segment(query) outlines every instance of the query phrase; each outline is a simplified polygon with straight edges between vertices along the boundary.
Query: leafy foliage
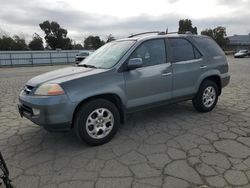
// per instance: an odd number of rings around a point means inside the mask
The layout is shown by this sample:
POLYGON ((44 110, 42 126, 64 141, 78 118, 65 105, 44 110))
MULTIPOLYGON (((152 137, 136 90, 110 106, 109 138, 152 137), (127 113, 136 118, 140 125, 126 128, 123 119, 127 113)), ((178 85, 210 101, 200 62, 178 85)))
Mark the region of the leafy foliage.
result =
POLYGON ((78 43, 73 43, 72 49, 75 50, 82 50, 83 48, 82 44, 78 43))
POLYGON ((87 37, 84 41, 84 49, 89 50, 95 50, 99 48, 100 47, 105 44, 105 42, 101 40, 99 36, 93 36, 91 35, 87 37))
POLYGON ((13 37, 14 41, 14 50, 28 50, 28 47, 24 38, 19 37, 18 35, 14 35, 13 37))
POLYGON ((227 45, 228 39, 225 37, 227 36, 226 32, 226 28, 224 27, 219 26, 213 29, 206 29, 202 31, 201 30, 201 35, 206 35, 212 38, 223 48, 227 45))
POLYGON ((43 41, 43 40, 36 32, 33 36, 33 39, 30 41, 29 45, 28 45, 31 50, 44 50, 43 41))
POLYGON ((193 34, 197 34, 197 27, 193 27, 192 25, 192 21, 189 19, 181 19, 179 22, 179 27, 178 32, 183 34, 187 32, 191 32, 193 34))
POLYGON ((205 35, 210 37, 213 38, 214 38, 214 36, 213 29, 206 29, 202 31, 201 30, 201 35, 205 35))
POLYGON ((17 36, 19 35, 14 35, 13 38, 9 36, 3 35, 4 36, 0 37, 0 49, 1 51, 14 50, 28 50, 28 47, 26 43, 24 38, 17 36))
POLYGON ((67 37, 67 30, 63 28, 62 29, 58 23, 53 21, 51 22, 48 21, 48 20, 41 23, 39 24, 40 28, 44 31, 45 35, 45 39, 48 46, 49 47, 54 50, 58 48, 63 49, 72 49, 72 41, 71 39, 67 37))
POLYGON ((10 37, 3 35, 0 39, 0 49, 1 51, 12 50, 14 45, 14 40, 10 37))
POLYGON ((106 43, 116 40, 114 36, 111 34, 109 34, 107 38, 106 43))

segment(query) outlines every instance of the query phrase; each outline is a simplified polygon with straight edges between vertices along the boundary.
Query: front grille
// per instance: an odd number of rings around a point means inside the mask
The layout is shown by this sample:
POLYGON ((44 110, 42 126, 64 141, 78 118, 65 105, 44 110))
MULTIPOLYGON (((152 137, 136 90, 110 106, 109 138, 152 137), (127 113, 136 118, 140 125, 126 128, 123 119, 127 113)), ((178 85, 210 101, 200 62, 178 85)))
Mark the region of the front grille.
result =
POLYGON ((85 59, 85 57, 79 57, 75 59, 77 60, 75 61, 81 61, 85 59))
POLYGON ((26 85, 24 89, 24 91, 26 94, 30 94, 32 91, 34 87, 32 86, 26 85))
POLYGON ((23 111, 31 115, 33 115, 33 113, 32 108, 29 107, 23 104, 22 103, 21 107, 23 111))

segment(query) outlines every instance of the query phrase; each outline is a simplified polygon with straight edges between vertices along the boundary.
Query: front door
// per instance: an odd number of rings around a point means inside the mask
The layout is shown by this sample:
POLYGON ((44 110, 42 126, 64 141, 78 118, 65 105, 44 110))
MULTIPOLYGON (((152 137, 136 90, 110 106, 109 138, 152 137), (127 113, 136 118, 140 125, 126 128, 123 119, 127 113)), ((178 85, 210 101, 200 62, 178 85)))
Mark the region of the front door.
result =
POLYGON ((136 49, 131 55, 129 59, 134 58, 141 58, 143 62, 143 67, 128 71, 124 72, 125 83, 126 87, 127 103, 126 107, 129 109, 140 106, 158 102, 170 99, 172 94, 171 92, 172 88, 172 68, 170 63, 167 63, 167 58, 166 54, 165 41, 164 39, 154 39, 146 41, 139 45, 136 49))

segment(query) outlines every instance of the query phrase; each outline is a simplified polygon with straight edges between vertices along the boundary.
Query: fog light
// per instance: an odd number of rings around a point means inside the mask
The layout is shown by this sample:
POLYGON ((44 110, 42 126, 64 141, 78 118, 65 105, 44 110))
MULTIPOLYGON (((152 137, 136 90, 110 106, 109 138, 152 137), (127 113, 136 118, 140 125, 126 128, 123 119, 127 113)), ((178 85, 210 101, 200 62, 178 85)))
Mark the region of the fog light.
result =
POLYGON ((40 114, 40 110, 35 108, 32 108, 33 114, 34 115, 39 115, 40 114))

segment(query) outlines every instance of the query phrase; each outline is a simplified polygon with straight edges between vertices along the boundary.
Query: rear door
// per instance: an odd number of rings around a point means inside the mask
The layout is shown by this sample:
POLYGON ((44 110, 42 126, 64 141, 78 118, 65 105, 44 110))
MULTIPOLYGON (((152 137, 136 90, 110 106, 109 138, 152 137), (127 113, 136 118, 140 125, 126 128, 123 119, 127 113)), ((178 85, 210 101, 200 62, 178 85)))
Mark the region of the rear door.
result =
POLYGON ((151 39, 140 44, 131 55, 129 59, 134 58, 142 58, 143 63, 143 67, 128 71, 124 71, 124 76, 126 88, 127 102, 127 108, 130 109, 137 107, 170 99, 171 98, 172 84, 172 70, 171 63, 167 62, 167 56, 166 52, 165 39, 151 39))
POLYGON ((198 80, 201 73, 203 59, 201 54, 197 49, 190 41, 185 38, 181 38, 177 37, 179 38, 170 38, 168 39, 170 47, 171 55, 171 59, 173 74, 173 98, 185 97, 186 96, 192 95, 196 93, 196 83, 198 80))

